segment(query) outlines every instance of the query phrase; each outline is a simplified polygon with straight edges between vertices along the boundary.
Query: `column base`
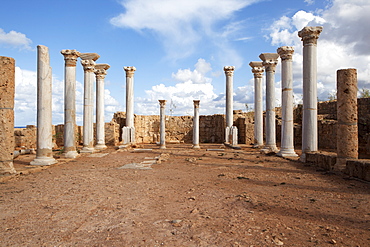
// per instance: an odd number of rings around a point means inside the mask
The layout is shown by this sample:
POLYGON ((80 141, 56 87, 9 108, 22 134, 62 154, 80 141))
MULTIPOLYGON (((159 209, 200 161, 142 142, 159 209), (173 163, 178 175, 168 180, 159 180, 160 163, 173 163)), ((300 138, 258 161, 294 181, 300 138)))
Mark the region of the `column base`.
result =
POLYGON ((94 148, 98 150, 102 150, 107 148, 108 147, 104 144, 97 144, 97 146, 96 144, 94 148))
POLYGON ((0 169, 0 173, 1 175, 6 174, 15 174, 17 173, 13 165, 13 161, 0 161, 1 164, 0 169))
POLYGON ((200 149, 200 148, 199 144, 195 144, 195 146, 194 144, 192 148, 195 149, 200 149))
POLYGON ((277 156, 284 157, 295 157, 299 156, 295 153, 294 149, 281 149, 277 154, 277 156))
POLYGON ((262 148, 263 147, 263 143, 261 144, 255 144, 254 143, 253 148, 262 148))
POLYGON ((29 163, 31 164, 29 165, 47 166, 50 165, 57 163, 57 160, 53 159, 55 158, 49 157, 36 157, 36 159, 35 159, 29 163))
POLYGON ((274 153, 278 153, 279 151, 279 149, 277 148, 275 144, 273 145, 265 145, 260 151, 264 153, 269 153, 273 152, 274 153))
POLYGON ((161 149, 166 149, 166 146, 165 145, 161 145, 160 148, 161 149))
POLYGON ((78 157, 79 155, 80 154, 76 151, 69 151, 67 152, 62 154, 62 157, 68 159, 74 159, 78 157))
POLYGON ((92 147, 83 147, 81 151, 80 149, 80 153, 91 153, 95 152, 95 149, 92 147))
POLYGON ((344 171, 346 169, 346 165, 347 159, 345 158, 338 158, 337 156, 336 163, 334 166, 334 171, 344 171))

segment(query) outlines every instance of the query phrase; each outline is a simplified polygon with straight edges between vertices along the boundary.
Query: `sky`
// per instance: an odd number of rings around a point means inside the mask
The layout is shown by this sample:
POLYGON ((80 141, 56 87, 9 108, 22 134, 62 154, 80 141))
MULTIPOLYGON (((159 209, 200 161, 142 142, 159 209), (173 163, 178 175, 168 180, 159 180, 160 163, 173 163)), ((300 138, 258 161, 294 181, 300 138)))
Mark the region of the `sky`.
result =
MULTIPOLYGON (((318 100, 325 100, 335 92, 337 69, 357 68, 359 89, 370 89, 370 0, 221 0, 52 0, 17 0, 2 2, 0 10, 0 56, 13 57, 16 61, 15 126, 35 125, 37 102, 36 97, 37 44, 49 47, 50 62, 53 72, 53 124, 64 124, 64 58, 59 52, 64 49, 75 49, 80 52, 94 52, 100 55, 96 63, 106 63, 111 66, 105 79, 105 121, 109 122, 116 111, 125 111, 125 75, 124 66, 135 66, 134 85, 134 112, 139 115, 159 115, 159 99, 167 100, 166 115, 193 115, 193 99, 200 100, 200 115, 224 114, 226 81, 223 66, 235 66, 234 79, 234 109, 246 111, 254 108, 254 81, 249 62, 259 60, 260 53, 275 53, 279 46, 293 46, 295 50, 293 58, 293 88, 295 105, 302 102, 302 42, 296 33, 305 26, 324 26, 318 41, 318 100)), ((82 125, 83 101, 83 68, 78 60, 76 70, 76 123, 82 125)), ((275 76, 276 106, 281 104, 281 69, 279 60, 275 76)))

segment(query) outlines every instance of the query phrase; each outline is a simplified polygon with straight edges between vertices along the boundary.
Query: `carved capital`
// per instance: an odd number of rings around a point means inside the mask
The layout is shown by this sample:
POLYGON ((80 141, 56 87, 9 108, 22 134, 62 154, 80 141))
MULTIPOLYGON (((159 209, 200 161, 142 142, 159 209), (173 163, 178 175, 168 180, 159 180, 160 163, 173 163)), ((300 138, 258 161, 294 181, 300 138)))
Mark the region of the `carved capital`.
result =
POLYGON ((194 106, 194 108, 199 108, 200 102, 200 100, 193 100, 194 106))
POLYGON ((83 60, 91 60, 96 61, 100 56, 96 53, 80 53, 80 58, 83 60))
POLYGON ((252 73, 253 73, 255 78, 262 78, 264 72, 264 68, 262 62, 250 62, 249 64, 252 68, 252 73))
POLYGON ((134 71, 135 73, 136 69, 134 66, 125 66, 124 69, 126 73, 126 77, 133 77, 134 75, 134 71))
POLYGON ((106 64, 97 64, 96 63, 94 72, 95 74, 97 79, 104 79, 107 73, 107 71, 110 67, 110 65, 106 64))
POLYGON ((94 72, 95 66, 95 62, 92 60, 81 60, 81 65, 82 65, 85 72, 94 72))
POLYGON ((166 104, 166 100, 158 100, 161 108, 164 108, 166 104))
POLYGON ((64 57, 65 61, 65 66, 68 67, 75 67, 76 65, 77 60, 81 53, 75 50, 64 49, 66 50, 62 50, 61 53, 64 57))
POLYGON ((235 68, 234 66, 225 66, 224 69, 225 75, 228 76, 233 76, 233 75, 235 68))
POLYGON ((275 72, 275 69, 278 62, 279 54, 275 53, 263 53, 258 57, 262 60, 262 64, 265 68, 265 71, 268 72, 275 72))
POLYGON ((288 46, 282 46, 277 49, 277 52, 280 56, 282 60, 292 60, 293 55, 294 51, 294 47, 288 46))
POLYGON ((317 26, 315 27, 305 27, 300 31, 298 32, 298 36, 300 37, 303 42, 303 45, 317 45, 317 39, 318 39, 320 34, 322 31, 323 27, 321 26, 317 26))

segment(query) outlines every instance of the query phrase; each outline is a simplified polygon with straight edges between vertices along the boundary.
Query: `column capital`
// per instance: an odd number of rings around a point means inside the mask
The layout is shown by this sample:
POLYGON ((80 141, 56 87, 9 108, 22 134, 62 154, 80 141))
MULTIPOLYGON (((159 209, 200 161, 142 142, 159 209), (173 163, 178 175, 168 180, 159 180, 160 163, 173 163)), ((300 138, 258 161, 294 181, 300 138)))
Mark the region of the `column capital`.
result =
POLYGON ((74 50, 65 49, 61 51, 61 53, 64 57, 65 61, 65 66, 68 67, 76 67, 76 63, 79 56, 80 56, 80 52, 74 50))
POLYGON ((279 54, 275 53, 261 53, 259 57, 262 61, 262 64, 265 68, 266 72, 275 72, 275 69, 278 62, 279 54))
POLYGON ((82 65, 85 72, 94 72, 95 66, 95 62, 92 60, 81 60, 81 65, 82 65))
POLYGON ((318 39, 320 34, 322 31, 323 27, 321 26, 317 26, 313 27, 309 26, 307 26, 302 29, 302 30, 298 32, 298 36, 300 37, 303 42, 303 45, 316 45, 317 43, 317 39, 318 39))
POLYGON ((95 72, 96 78, 100 79, 104 79, 107 73, 107 71, 110 67, 110 65, 106 64, 96 64, 95 67, 94 74, 95 72))
POLYGON ((134 71, 135 73, 136 69, 134 66, 127 66, 123 67, 126 73, 126 77, 133 77, 134 75, 134 71))
POLYGON ((292 60, 293 55, 294 51, 294 47, 290 46, 282 46, 277 49, 277 52, 280 56, 282 61, 283 60, 292 60))
POLYGON ((224 67, 224 71, 226 75, 227 76, 233 76, 233 75, 235 68, 234 66, 226 66, 224 67))
POLYGON ((166 100, 158 100, 161 108, 164 108, 166 104, 166 100))
POLYGON ((95 61, 99 58, 101 57, 96 53, 80 53, 80 58, 83 60, 91 60, 95 61))
POLYGON ((257 62, 258 61, 254 62, 250 62, 249 64, 252 68, 252 73, 253 73, 255 78, 262 78, 264 70, 264 68, 262 62, 257 62))
POLYGON ((199 108, 200 100, 193 100, 194 106, 195 108, 199 108))

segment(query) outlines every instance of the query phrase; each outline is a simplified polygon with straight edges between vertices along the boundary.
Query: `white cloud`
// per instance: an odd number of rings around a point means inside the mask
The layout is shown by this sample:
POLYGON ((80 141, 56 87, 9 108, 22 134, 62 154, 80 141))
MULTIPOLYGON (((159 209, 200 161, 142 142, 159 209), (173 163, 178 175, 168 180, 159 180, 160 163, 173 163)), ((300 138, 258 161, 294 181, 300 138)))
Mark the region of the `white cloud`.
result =
POLYGON ((18 48, 24 49, 31 50, 31 46, 30 46, 32 42, 29 38, 27 38, 25 34, 19 32, 13 31, 13 30, 7 33, 2 29, 0 27, 0 44, 7 45, 14 47, 20 47, 18 48))
MULTIPOLYGON (((16 66, 15 81, 15 104, 14 108, 15 114, 15 126, 36 125, 37 111, 37 73, 34 71, 23 70, 16 66)), ((64 124, 64 81, 60 80, 57 78, 53 77, 52 92, 52 98, 53 124, 64 124)), ((109 90, 105 88, 105 122, 111 121, 113 114, 122 109, 117 100, 112 97, 109 90)), ((78 125, 82 125, 83 117, 83 84, 77 80, 76 85, 76 121, 78 125)))
POLYGON ((125 12, 111 19, 110 22, 117 27, 130 28, 139 32, 152 31, 157 35, 159 35, 159 39, 163 44, 167 52, 168 59, 175 60, 187 57, 195 51, 197 43, 203 39, 210 40, 209 44, 215 46, 221 41, 227 42, 228 36, 239 29, 241 22, 235 22, 231 25, 224 27, 214 26, 221 21, 232 18, 233 14, 251 4, 261 0, 225 0, 221 1, 207 0, 178 0, 174 1, 170 0, 128 0, 121 1, 121 5, 125 8, 125 12))
POLYGON ((295 47, 295 53, 293 58, 294 90, 297 96, 302 95, 302 42, 298 37, 297 33, 305 26, 310 26, 323 25, 323 31, 318 40, 318 44, 317 48, 318 52, 318 98, 321 100, 326 100, 331 92, 336 89, 336 70, 346 68, 356 68, 358 71, 358 78, 359 88, 365 87, 370 88, 370 44, 367 42, 370 38, 370 33, 364 23, 370 23, 370 2, 358 0, 348 2, 343 0, 334 0, 331 7, 321 11, 319 16, 303 11, 299 11, 291 17, 284 16, 274 22, 270 30, 269 36, 272 45, 277 46, 290 45, 295 47))
POLYGON ((315 3, 315 1, 313 0, 304 0, 305 3, 307 3, 307 5, 311 5, 315 3))

